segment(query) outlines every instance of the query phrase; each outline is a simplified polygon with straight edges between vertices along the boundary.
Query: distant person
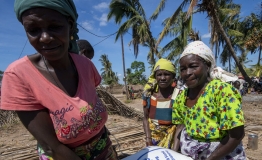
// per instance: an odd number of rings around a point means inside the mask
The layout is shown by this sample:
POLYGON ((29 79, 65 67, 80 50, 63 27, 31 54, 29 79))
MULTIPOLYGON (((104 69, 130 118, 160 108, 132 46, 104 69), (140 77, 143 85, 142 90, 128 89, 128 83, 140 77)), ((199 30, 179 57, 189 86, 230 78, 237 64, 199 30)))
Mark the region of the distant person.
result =
POLYGON ((91 60, 94 56, 94 50, 91 44, 86 40, 81 39, 77 41, 77 44, 79 48, 79 54, 84 56, 90 59, 91 60))
POLYGON ((242 97, 243 95, 241 89, 240 91, 240 86, 241 86, 240 82, 238 80, 234 82, 233 81, 233 86, 238 90, 241 95, 242 97))
POLYGON ((129 90, 130 90, 128 85, 127 87, 127 92, 125 93, 129 94, 129 90))
POLYGON ((172 105, 175 98, 179 91, 176 87, 174 80, 175 76, 175 68, 169 60, 161 59, 157 61, 148 81, 144 88, 143 99, 143 106, 144 116, 143 123, 144 131, 146 135, 146 146, 158 146, 167 148, 172 149, 174 142, 174 135, 176 126, 172 124, 172 105))
POLYGON ((134 98, 134 90, 132 86, 130 88, 130 96, 133 101, 134 98))
POLYGON ((240 86, 239 90, 242 91, 243 91, 244 87, 244 85, 246 82, 243 76, 241 75, 243 74, 239 74, 238 76, 238 80, 236 80, 240 82, 240 86))
POLYGON ((127 88, 126 95, 127 93, 130 100, 131 98, 131 94, 130 87, 128 85, 127 88))

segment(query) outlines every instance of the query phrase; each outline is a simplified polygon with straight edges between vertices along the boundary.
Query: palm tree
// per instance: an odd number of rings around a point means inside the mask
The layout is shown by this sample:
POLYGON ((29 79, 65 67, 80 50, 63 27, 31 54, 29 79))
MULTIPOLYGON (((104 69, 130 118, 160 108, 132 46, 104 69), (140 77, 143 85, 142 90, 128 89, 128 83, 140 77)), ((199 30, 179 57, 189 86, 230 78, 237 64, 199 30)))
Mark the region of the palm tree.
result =
MULTIPOLYGON (((250 78, 245 71, 243 67, 239 61, 237 56, 231 44, 230 40, 227 35, 224 29, 223 28, 222 24, 220 23, 218 15, 219 15, 219 11, 218 6, 217 4, 218 0, 203 0, 201 4, 199 5, 200 9, 207 12, 208 16, 212 18, 214 22, 215 26, 217 26, 218 27, 214 29, 221 34, 226 44, 227 45, 231 55, 235 61, 236 64, 246 81, 250 84, 252 83, 251 79, 250 78)), ((228 1, 228 0, 223 0, 226 2, 228 1)), ((229 0, 229 3, 230 1, 232 0, 229 0)))
MULTIPOLYGON (((232 45, 235 51, 239 50, 237 51, 245 52, 245 49, 243 44, 243 40, 244 34, 240 32, 241 26, 240 28, 241 24, 239 21, 240 5, 237 5, 233 3, 225 3, 223 0, 221 5, 220 3, 219 11, 220 9, 219 15, 220 21, 223 26, 224 30, 226 31, 232 45)), ((231 57, 232 59, 228 45, 226 44, 221 36, 217 36, 220 34, 214 30, 215 26, 213 26, 212 29, 213 30, 211 36, 211 44, 215 44, 217 49, 220 47, 216 45, 219 44, 217 43, 222 44, 223 50, 220 56, 220 60, 223 66, 224 66, 227 61, 229 63, 228 68, 230 73, 231 71, 231 57)), ((211 24, 214 25, 213 21, 214 20, 210 19, 211 24)), ((216 50, 216 58, 218 55, 218 50, 216 50)))
POLYGON ((257 64, 259 67, 260 65, 261 58, 262 46, 262 10, 261 8, 261 15, 258 16, 253 13, 244 20, 244 26, 246 29, 245 36, 246 34, 245 41, 245 46, 252 52, 250 53, 254 53, 257 51, 259 52, 257 64))
POLYGON ((154 53, 150 60, 150 61, 155 62, 155 60, 154 56, 156 56, 160 59, 160 55, 158 54, 158 50, 155 49, 155 43, 154 39, 150 30, 150 22, 146 19, 146 15, 144 10, 142 6, 139 1, 140 0, 112 0, 109 6, 110 10, 108 14, 108 20, 109 20, 114 17, 115 23, 120 24, 124 18, 125 19, 127 20, 122 24, 120 26, 116 35, 116 41, 120 37, 118 36, 126 34, 130 28, 132 31, 132 37, 131 44, 133 44, 135 57, 138 57, 137 56, 139 52, 139 44, 143 44, 147 43, 149 45, 150 49, 151 52, 154 53))
MULTIPOLYGON (((235 4, 231 2, 229 3, 225 1, 220 1, 218 2, 219 8, 218 6, 219 12, 219 19, 225 31, 231 36, 242 36, 244 35, 239 32, 237 30, 236 24, 238 24, 240 9, 240 5, 235 4)), ((220 46, 225 46, 225 42, 223 38, 215 28, 216 28, 214 21, 212 18, 213 17, 210 17, 209 22, 209 27, 211 31, 211 35, 210 42, 212 51, 215 46, 215 55, 216 63, 218 58, 220 50, 220 46)), ((221 59, 227 60, 228 58, 225 57, 231 57, 230 54, 230 52, 227 52, 228 55, 223 55, 221 59)))
MULTIPOLYGON (((247 73, 251 72, 250 71, 250 68, 246 68, 248 67, 246 65, 251 62, 253 61, 251 60, 249 60, 247 54, 248 56, 248 52, 250 51, 246 50, 244 51, 239 55, 241 56, 238 56, 240 62, 244 68, 247 73)), ((235 74, 241 73, 239 71, 239 70, 235 64, 234 64, 232 73, 233 72, 235 74)))
POLYGON ((118 84, 119 80, 118 73, 116 72, 114 72, 114 75, 113 80, 115 84, 118 84))
POLYGON ((262 75, 262 68, 261 64, 254 64, 256 65, 251 65, 252 73, 254 76, 259 77, 262 75))
POLYGON ((100 57, 99 61, 102 63, 103 69, 102 67, 100 71, 102 71, 101 76, 103 78, 113 78, 114 76, 114 72, 112 70, 112 65, 108 58, 109 57, 105 54, 102 54, 100 57))
MULTIPOLYGON (((188 29, 189 30, 188 32, 192 31, 191 30, 192 24, 192 19, 187 23, 188 25, 183 24, 184 21, 185 23, 185 18, 187 17, 181 16, 181 15, 183 8, 192 0, 184 0, 180 5, 176 11, 175 11, 171 17, 170 17, 164 22, 165 26, 159 36, 157 40, 157 42, 155 46, 157 48, 158 46, 165 36, 169 34, 173 27, 176 23, 176 22, 180 22, 182 23, 182 27, 181 25, 180 28, 181 30, 183 27, 188 29), (183 22, 177 20, 180 18, 183 22)), ((155 20, 163 9, 164 9, 166 0, 161 0, 157 8, 153 14, 150 19, 153 20, 155 20)), ((183 44, 184 47, 187 43, 187 42, 186 38, 187 40, 186 32, 181 31, 181 38, 180 43, 184 43, 183 44)), ((191 16, 192 14, 188 17, 192 18, 191 16)))
MULTIPOLYGON (((158 46, 158 45, 164 36, 168 31, 168 29, 177 17, 179 12, 187 5, 190 4, 189 8, 187 13, 188 17, 192 15, 194 7, 196 6, 198 7, 198 11, 203 12, 207 12, 207 14, 212 20, 214 24, 213 26, 215 26, 214 30, 218 33, 220 33, 221 36, 227 46, 230 53, 235 61, 235 62, 246 81, 251 84, 251 80, 244 70, 242 65, 241 65, 228 37, 219 19, 219 5, 222 1, 226 3, 229 3, 233 1, 231 0, 205 0, 199 1, 202 3, 198 3, 198 0, 184 0, 178 8, 171 17, 169 22, 163 30, 160 35, 157 43, 156 46, 158 46)), ((158 11, 155 15, 154 18, 158 15, 160 11, 164 9, 165 4, 165 0, 161 0, 160 6, 158 11)))
MULTIPOLYGON (((180 11, 177 18, 174 22, 170 22, 170 19, 172 18, 167 18, 162 25, 167 26, 166 24, 170 23, 170 28, 161 32, 166 31, 166 34, 161 34, 163 33, 159 34, 164 36, 168 35, 175 36, 175 38, 165 45, 160 52, 162 56, 165 52, 170 52, 166 58, 172 61, 173 61, 182 53, 184 48, 187 44, 188 40, 188 37, 190 37, 190 40, 199 40, 199 38, 198 34, 193 31, 192 28, 192 16, 189 17, 191 18, 185 19, 187 13, 180 11)), ((157 44, 158 43, 162 40, 163 37, 159 37, 157 44)))
POLYGON ((119 80, 119 78, 117 72, 113 72, 112 68, 112 64, 109 60, 107 55, 106 54, 102 54, 100 57, 99 61, 101 62, 103 67, 100 71, 102 71, 101 76, 104 82, 105 80, 107 84, 118 84, 119 80))

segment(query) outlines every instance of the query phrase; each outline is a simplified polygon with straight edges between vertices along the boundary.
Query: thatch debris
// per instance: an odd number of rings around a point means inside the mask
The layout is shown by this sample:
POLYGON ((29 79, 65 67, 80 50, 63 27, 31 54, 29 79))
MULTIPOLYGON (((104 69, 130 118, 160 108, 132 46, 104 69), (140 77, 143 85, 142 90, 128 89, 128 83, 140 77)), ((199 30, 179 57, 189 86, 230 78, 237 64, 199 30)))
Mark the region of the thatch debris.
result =
POLYGON ((143 116, 143 113, 134 109, 135 108, 130 107, 125 105, 111 94, 103 89, 102 87, 98 87, 97 90, 98 95, 101 100, 106 107, 109 114, 115 114, 128 118, 137 118, 138 120, 142 120, 143 116))

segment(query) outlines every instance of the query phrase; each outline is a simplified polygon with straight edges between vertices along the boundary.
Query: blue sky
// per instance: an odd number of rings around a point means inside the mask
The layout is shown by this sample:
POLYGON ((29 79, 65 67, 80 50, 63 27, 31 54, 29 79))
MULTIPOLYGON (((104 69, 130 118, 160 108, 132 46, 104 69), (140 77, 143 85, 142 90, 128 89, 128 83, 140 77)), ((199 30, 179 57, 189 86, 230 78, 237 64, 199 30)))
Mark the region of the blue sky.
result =
MULTIPOLYGON (((14 0, 0 0, 0 17, 1 21, 0 26, 0 70, 5 70, 9 64, 21 57, 35 53, 34 48, 28 43, 26 43, 27 39, 22 25, 16 18, 13 7, 14 0)), ((79 16, 78 23, 84 27, 87 30, 97 35, 102 36, 112 34, 118 30, 119 26, 115 24, 113 20, 107 21, 107 14, 109 11, 108 6, 111 0, 74 0, 79 16)), ((115 36, 112 36, 102 42, 103 38, 98 37, 91 34, 79 27, 79 34, 80 39, 87 39, 94 46, 95 54, 93 61, 99 72, 102 67, 99 59, 101 54, 107 54, 109 59, 112 63, 112 67, 113 71, 118 73, 119 78, 122 83, 123 76, 121 43, 119 38, 119 40, 115 42, 115 36)), ((132 62, 136 60, 144 62, 146 67, 146 75, 150 75, 146 57, 147 59, 148 48, 141 47, 137 59, 134 57, 132 46, 128 45, 131 39, 131 35, 127 34, 124 37, 125 63, 126 68, 130 68, 132 62)), ((151 24, 151 31, 156 38, 163 28, 161 24, 164 19, 172 15, 172 14, 183 0, 168 0, 165 9, 160 15, 156 21, 151 24)), ((208 19, 205 13, 203 13, 194 15, 193 24, 193 29, 198 30, 202 39, 208 46, 210 36, 208 28, 208 19)), ((235 3, 241 4, 241 16, 246 16, 252 12, 259 13, 259 7, 262 0, 234 0, 235 3)), ((160 0, 140 0, 140 2, 144 7, 147 17, 150 17, 157 6, 160 0)), ((256 62, 257 57, 257 52, 256 54, 250 55, 248 58, 256 62)), ((160 46, 163 46, 171 40, 171 38, 165 38, 160 46)))

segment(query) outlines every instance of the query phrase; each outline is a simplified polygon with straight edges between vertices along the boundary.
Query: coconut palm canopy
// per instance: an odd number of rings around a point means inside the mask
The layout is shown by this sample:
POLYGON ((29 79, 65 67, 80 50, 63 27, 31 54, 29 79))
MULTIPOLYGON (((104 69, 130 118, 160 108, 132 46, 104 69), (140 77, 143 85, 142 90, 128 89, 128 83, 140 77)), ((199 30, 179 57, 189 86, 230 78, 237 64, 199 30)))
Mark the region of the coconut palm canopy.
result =
MULTIPOLYGON (((212 11, 210 5, 214 2, 216 6, 215 10, 225 32, 228 38, 230 32, 236 34, 236 29, 248 27, 250 29, 245 32, 241 32, 247 40, 245 47, 249 44, 256 44, 252 42, 259 42, 259 36, 255 33, 260 33, 259 29, 260 19, 260 5, 261 1, 229 0, 203 0, 199 1, 185 0, 168 1, 164 0, 152 0, 148 1, 128 0, 115 0, 106 2, 98 1, 74 1, 79 15, 78 25, 80 38, 89 40, 95 51, 95 55, 92 60, 101 74, 101 68, 104 68, 99 60, 101 54, 107 54, 112 64, 112 71, 118 73, 121 82, 123 79, 123 73, 120 36, 123 35, 126 64, 126 68, 129 68, 131 63, 135 60, 145 62, 147 77, 150 72, 149 66, 153 66, 155 61, 161 57, 170 59, 175 63, 184 45, 190 41, 198 38, 208 44, 210 38, 203 36, 210 34, 214 45, 213 50, 217 57, 217 65, 222 66, 220 59, 221 53, 227 42, 223 37, 221 33, 216 30, 218 26, 211 15, 212 11), (237 23, 232 23, 233 19, 242 22, 249 16, 252 18, 246 20, 246 25, 236 27, 230 24, 239 24, 237 23), (237 15, 237 11, 233 13, 234 9, 233 6, 241 5, 240 14, 237 15), (216 48, 221 49, 216 53, 216 48), (111 18, 107 21, 108 16, 110 17, 111 12, 111 18), (117 32, 121 29, 124 32, 117 32), (249 13, 253 12, 253 16, 249 13)), ((5 70, 10 63, 17 59, 29 54, 35 53, 35 51, 25 39, 23 26, 16 20, 13 10, 13 1, 3 1, 2 5, 0 17, 4 25, 0 25, 0 34, 3 38, 0 41, 1 50, 0 55, 0 70, 5 70)), ((258 57, 259 49, 258 45, 247 47, 255 54, 247 53, 247 57, 253 61, 245 65, 249 67, 258 63, 258 57)), ((234 44, 230 50, 230 54, 234 50, 237 58, 243 52, 236 49, 234 44)), ((231 65, 235 65, 235 58, 231 56, 231 65)), ((230 42, 237 39, 231 35, 230 42)), ((229 66, 229 60, 225 62, 225 66, 229 66)))
MULTIPOLYGON (((138 54, 138 46, 139 44, 143 45, 148 44, 150 51, 147 57, 152 60, 149 62, 154 62, 154 56, 155 54, 158 58, 164 55, 164 53, 168 53, 167 58, 176 62, 179 55, 183 50, 183 49, 190 40, 200 40, 199 34, 195 34, 199 32, 192 30, 192 21, 194 14, 200 12, 205 13, 208 18, 211 36, 210 42, 211 48, 215 47, 215 56, 217 60, 220 55, 220 61, 223 66, 228 62, 229 70, 231 73, 231 66, 234 64, 249 83, 251 83, 251 80, 247 74, 245 68, 244 63, 241 62, 237 54, 239 51, 241 54, 250 52, 252 53, 256 49, 261 51, 261 45, 260 28, 262 28, 258 22, 262 22, 262 10, 260 19, 251 15, 250 19, 243 21, 240 16, 241 5, 237 4, 232 0, 204 0, 200 1, 196 0, 183 0, 179 6, 175 9, 173 13, 163 21, 163 28, 157 38, 153 38, 150 26, 150 22, 156 20, 165 9, 166 0, 161 0, 159 4, 149 19, 148 20, 142 6, 138 0, 112 0, 110 4, 110 11, 108 15, 108 19, 115 18, 115 22, 120 25, 116 39, 118 39, 119 35, 128 32, 129 29, 133 31, 133 38, 130 42, 134 44, 134 53, 136 57, 138 54), (173 37, 172 40, 162 47, 159 46, 163 39, 168 36, 173 37), (122 25, 120 23, 125 17, 125 21, 122 25), (260 41, 257 43, 251 43, 255 41, 260 41), (222 46, 223 50, 219 51, 222 46), (157 51, 161 48, 159 52, 157 51)), ((260 64, 260 53, 259 55, 257 66, 260 64)))

